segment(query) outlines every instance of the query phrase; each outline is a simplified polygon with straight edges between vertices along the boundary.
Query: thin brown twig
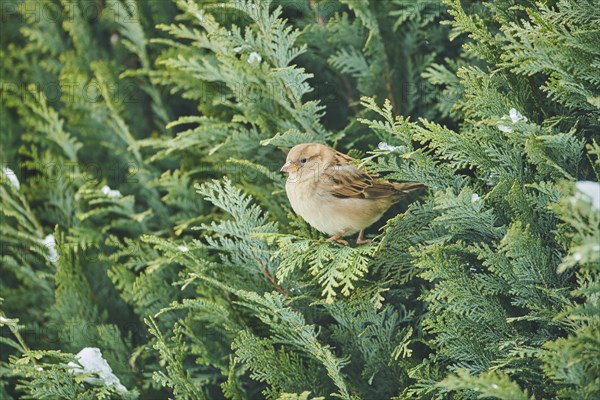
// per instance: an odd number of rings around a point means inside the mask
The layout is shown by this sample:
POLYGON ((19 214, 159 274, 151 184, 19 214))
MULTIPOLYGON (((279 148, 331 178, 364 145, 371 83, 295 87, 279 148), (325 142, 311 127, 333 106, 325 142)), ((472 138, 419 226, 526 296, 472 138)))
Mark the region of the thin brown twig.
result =
MULTIPOLYGON (((352 86, 347 76, 343 75, 342 74, 341 78, 345 88, 347 92, 345 96, 349 106, 352 110, 355 115, 361 110, 355 105, 355 100, 352 95, 352 86)), ((318 11, 318 7, 314 0, 308 0, 308 4, 310 8, 314 11, 315 18, 319 26, 323 27, 325 26, 325 22, 321 15, 320 15, 318 11)))
POLYGON ((278 284, 272 275, 268 272, 266 267, 258 257, 254 254, 252 254, 255 260, 260 266, 261 273, 268 279, 278 292, 287 297, 289 296, 288 292, 278 284))
POLYGON ((315 18, 317 22, 320 26, 325 26, 325 22, 321 16, 318 12, 318 9, 316 4, 314 0, 308 0, 308 4, 310 8, 314 11, 315 15, 315 18))
POLYGON ((341 77, 343 83, 346 90, 346 94, 345 96, 349 106, 355 115, 360 111, 360 108, 356 105, 354 97, 352 95, 353 87, 350 82, 350 81, 347 76, 342 74, 341 77))
POLYGON ((384 56, 384 77, 387 94, 392 106, 392 110, 395 116, 398 114, 397 105, 393 93, 393 88, 391 80, 389 63, 387 55, 385 52, 385 46, 383 46, 384 56))
POLYGON ((266 278, 271 282, 277 291, 286 297, 290 296, 289 295, 288 292, 284 289, 276 282, 274 278, 266 269, 262 268, 261 267, 261 271, 266 278))

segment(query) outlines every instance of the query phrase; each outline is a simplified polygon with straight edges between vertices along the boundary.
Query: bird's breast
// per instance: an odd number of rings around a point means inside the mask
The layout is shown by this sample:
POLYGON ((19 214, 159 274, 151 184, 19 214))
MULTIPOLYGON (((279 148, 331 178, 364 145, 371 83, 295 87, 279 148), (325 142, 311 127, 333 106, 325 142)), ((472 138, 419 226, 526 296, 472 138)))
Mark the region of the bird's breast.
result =
POLYGON ((346 235, 351 235, 370 225, 379 219, 385 210, 380 207, 377 203, 369 200, 353 198, 338 198, 323 190, 319 190, 318 184, 312 184, 312 182, 295 182, 288 180, 286 184, 286 191, 293 210, 313 227, 318 230, 329 235, 333 235, 347 229, 346 235))

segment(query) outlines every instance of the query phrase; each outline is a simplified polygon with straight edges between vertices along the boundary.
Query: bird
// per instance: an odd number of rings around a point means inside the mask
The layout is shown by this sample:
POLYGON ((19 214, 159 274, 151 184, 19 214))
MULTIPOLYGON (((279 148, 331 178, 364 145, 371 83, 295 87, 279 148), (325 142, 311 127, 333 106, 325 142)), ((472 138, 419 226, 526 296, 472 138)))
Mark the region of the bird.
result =
POLYGON ((281 167, 280 171, 288 174, 285 186, 287 196, 294 212, 319 231, 331 236, 326 240, 348 245, 347 241, 341 238, 359 232, 356 244, 358 245, 371 242, 364 235, 364 229, 376 222, 395 203, 412 191, 422 188, 423 184, 415 182, 390 182, 373 173, 366 172, 357 166, 354 159, 325 145, 317 143, 307 143, 294 146, 287 155, 285 164, 281 167))

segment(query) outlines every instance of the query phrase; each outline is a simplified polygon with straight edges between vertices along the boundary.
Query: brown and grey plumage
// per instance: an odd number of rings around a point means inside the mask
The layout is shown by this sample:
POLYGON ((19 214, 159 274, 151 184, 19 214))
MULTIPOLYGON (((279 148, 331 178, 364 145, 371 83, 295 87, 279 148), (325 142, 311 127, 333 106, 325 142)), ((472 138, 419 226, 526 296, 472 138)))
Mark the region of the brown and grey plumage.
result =
POLYGON ((359 232, 357 243, 369 242, 364 239, 364 229, 377 221, 390 206, 412 191, 424 186, 419 183, 401 183, 384 180, 375 174, 364 171, 357 167, 352 158, 320 143, 299 144, 288 152, 286 163, 280 170, 289 174, 286 184, 286 191, 293 210, 315 228, 331 236, 329 240, 347 243, 342 237, 359 232))

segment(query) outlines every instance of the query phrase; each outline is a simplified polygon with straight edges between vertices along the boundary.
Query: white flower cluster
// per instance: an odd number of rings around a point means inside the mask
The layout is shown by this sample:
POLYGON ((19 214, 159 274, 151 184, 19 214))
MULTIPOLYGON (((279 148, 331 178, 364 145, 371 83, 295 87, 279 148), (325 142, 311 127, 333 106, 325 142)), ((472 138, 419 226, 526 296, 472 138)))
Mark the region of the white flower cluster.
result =
POLYGON ((578 191, 573 197, 573 203, 578 199, 584 199, 591 203, 593 210, 600 210, 600 184, 596 182, 590 181, 576 181, 576 187, 578 191))
POLYGON ((9 168, 5 167, 3 167, 3 172, 14 187, 18 190, 20 189, 20 183, 14 171, 9 168))
MULTIPOLYGON (((508 116, 504 116, 500 119, 506 121, 510 120, 513 124, 517 123, 521 121, 525 122, 529 120, 528 119, 518 112, 515 108, 511 108, 509 111, 509 115, 508 116)), ((511 127, 506 125, 500 124, 498 124, 498 129, 503 132, 507 133, 511 133, 513 131, 511 127)))
MULTIPOLYGON (((127 388, 121 384, 119 378, 115 375, 114 375, 110 366, 107 361, 103 358, 100 349, 92 347, 85 347, 75 357, 79 363, 70 362, 68 365, 73 373, 78 374, 82 373, 89 374, 94 374, 108 386, 113 386, 117 390, 121 392, 128 392, 127 388)), ((97 379, 93 378, 87 378, 83 380, 89 383, 93 383, 97 382, 97 379)))
POLYGON ((59 256, 59 255, 56 249, 56 242, 55 238, 52 234, 48 234, 42 241, 43 245, 47 247, 49 254, 49 260, 54 263, 58 260, 59 256))
POLYGON ((251 52, 248 57, 247 62, 250 64, 260 64, 260 63, 262 60, 262 56, 256 52, 251 52))
POLYGON ((404 146, 394 146, 390 145, 385 142, 380 142, 378 145, 378 149, 380 150, 393 152, 396 151, 401 152, 406 151, 406 147, 404 146))
POLYGON ((114 199, 122 197, 122 195, 119 190, 115 190, 111 189, 108 185, 106 185, 101 188, 101 192, 108 197, 114 199))

